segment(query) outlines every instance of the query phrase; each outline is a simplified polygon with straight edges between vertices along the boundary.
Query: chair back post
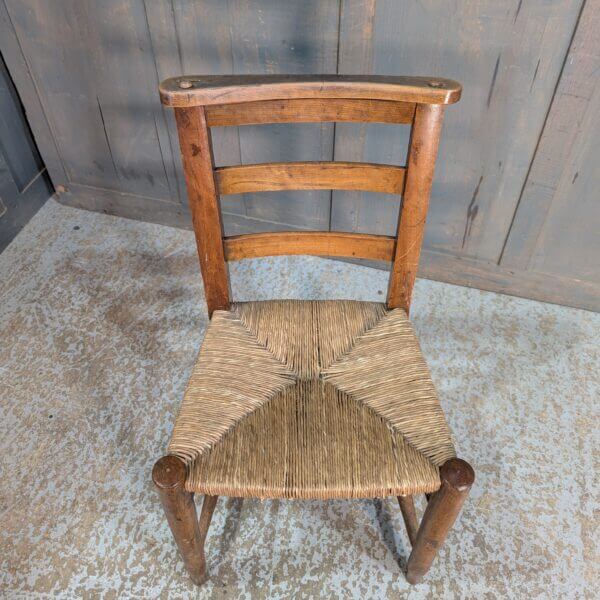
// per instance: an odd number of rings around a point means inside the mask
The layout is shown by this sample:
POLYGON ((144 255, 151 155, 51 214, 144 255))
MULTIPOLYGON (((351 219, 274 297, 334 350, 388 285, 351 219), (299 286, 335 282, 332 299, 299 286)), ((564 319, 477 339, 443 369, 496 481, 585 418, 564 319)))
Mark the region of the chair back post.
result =
POLYGON ((179 107, 175 109, 175 113, 188 196, 204 287, 209 319, 215 310, 230 310, 230 292, 228 271, 223 249, 223 229, 215 176, 214 162, 210 132, 207 125, 204 106, 194 106, 189 108, 179 107))
POLYGON ((171 78, 162 83, 160 89, 163 105, 174 107, 188 195, 198 250, 209 316, 216 310, 228 310, 231 305, 227 261, 274 255, 305 254, 390 261, 392 265, 387 297, 388 308, 402 308, 408 313, 419 260, 445 104, 457 102, 461 94, 461 85, 451 80, 409 77, 318 75, 302 76, 196 76, 171 78), (406 167, 365 163, 323 162, 272 163, 215 168, 209 127, 282 122, 324 122, 371 122, 411 124, 411 136, 406 167), (308 231, 261 233, 224 237, 219 202, 219 195, 287 189, 333 189, 360 190, 403 194, 396 237, 358 233, 308 231))
POLYGON ((387 299, 388 308, 403 308, 408 314, 421 251, 432 183, 442 124, 444 109, 444 104, 417 104, 410 138, 405 185, 399 217, 396 246, 389 283, 387 299))

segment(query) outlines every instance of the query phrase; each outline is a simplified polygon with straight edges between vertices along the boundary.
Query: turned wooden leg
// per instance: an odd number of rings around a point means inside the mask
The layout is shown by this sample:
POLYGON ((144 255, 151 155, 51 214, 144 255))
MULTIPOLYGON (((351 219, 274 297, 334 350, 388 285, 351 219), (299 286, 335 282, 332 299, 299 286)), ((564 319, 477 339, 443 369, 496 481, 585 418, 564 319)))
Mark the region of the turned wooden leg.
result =
POLYGON ((180 552, 184 561, 185 566, 193 582, 198 585, 202 584, 206 579, 206 571, 204 551, 204 542, 217 497, 208 496, 211 500, 203 503, 201 521, 199 525, 193 497, 193 493, 186 491, 184 487, 186 476, 186 467, 182 460, 175 456, 165 456, 157 461, 153 468, 152 477, 159 494, 167 520, 180 552))
POLYGON ((429 569, 439 549, 456 519, 474 481, 474 471, 468 463, 458 458, 454 458, 445 462, 440 469, 441 488, 431 495, 423 516, 411 554, 408 561, 406 578, 410 584, 420 583, 429 569))
POLYGON ((412 496, 397 496, 398 500, 410 543, 414 546, 418 530, 418 521, 414 504, 414 500, 412 496))

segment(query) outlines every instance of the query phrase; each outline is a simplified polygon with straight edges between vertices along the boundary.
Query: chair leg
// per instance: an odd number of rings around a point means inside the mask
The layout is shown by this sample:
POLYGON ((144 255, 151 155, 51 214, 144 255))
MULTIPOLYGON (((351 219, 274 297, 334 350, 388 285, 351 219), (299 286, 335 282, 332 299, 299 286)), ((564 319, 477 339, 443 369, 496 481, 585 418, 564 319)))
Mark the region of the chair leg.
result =
POLYGON ((421 582, 429 569, 439 549, 456 519, 474 481, 474 471, 468 463, 458 458, 454 458, 445 462, 440 469, 441 486, 430 498, 424 513, 411 554, 408 561, 406 577, 409 583, 413 584, 421 582))
POLYGON ((398 500, 410 543, 414 546, 418 530, 418 523, 413 496, 397 496, 398 500))
POLYGON ((217 501, 219 496, 204 495, 199 522, 200 540, 203 553, 204 555, 204 547, 207 534, 212 518, 217 501))
POLYGON ((198 585, 202 584, 206 579, 206 568, 204 550, 204 542, 217 497, 213 496, 208 502, 203 503, 201 519, 199 524, 192 492, 186 491, 184 487, 187 470, 182 460, 175 456, 169 455, 158 460, 153 468, 152 477, 159 494, 167 520, 188 572, 193 582, 198 585))

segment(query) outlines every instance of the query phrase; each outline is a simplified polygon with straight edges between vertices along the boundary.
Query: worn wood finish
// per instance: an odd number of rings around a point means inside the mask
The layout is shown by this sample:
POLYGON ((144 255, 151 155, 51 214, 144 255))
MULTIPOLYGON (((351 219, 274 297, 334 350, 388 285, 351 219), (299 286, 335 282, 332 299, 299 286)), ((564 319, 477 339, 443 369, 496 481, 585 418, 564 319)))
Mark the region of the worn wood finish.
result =
MULTIPOLYGON (((228 307, 229 302, 227 274, 224 261, 279 254, 311 254, 388 261, 393 252, 393 263, 387 301, 390 308, 402 307, 408 312, 418 264, 443 114, 443 105, 418 104, 414 115, 405 186, 405 169, 401 167, 356 163, 273 163, 214 169, 210 138, 204 107, 176 110, 185 170, 210 314, 217 308, 228 307), (404 200, 397 238, 359 234, 310 232, 243 235, 223 240, 217 194, 223 195, 258 191, 300 189, 358 189, 401 194, 404 187, 404 200)), ((253 89, 264 85, 257 81, 254 86, 246 85, 244 89, 249 99, 254 97, 253 89)), ((237 78, 217 78, 226 91, 231 87, 227 82, 237 78)), ((298 77, 300 89, 305 81, 304 77, 298 77)), ((362 82, 368 90, 370 83, 362 82)))
POLYGON ((297 162, 293 163, 269 163, 236 167, 224 167, 216 170, 217 187, 220 194, 235 194, 249 192, 287 190, 322 189, 365 190, 398 194, 402 193, 405 169, 397 166, 362 163, 328 162, 297 162))
MULTIPOLYGON (((58 6, 51 6, 42 0, 32 0, 26 4, 9 0, 4 2, 10 23, 15 27, 19 44, 41 103, 44 117, 52 134, 52 156, 47 159, 45 151, 41 148, 54 184, 69 189, 72 182, 118 193, 135 195, 170 202, 176 207, 179 201, 172 186, 172 161, 165 146, 168 138, 164 120, 155 101, 157 79, 143 2, 120 2, 117 10, 113 3, 66 0, 58 6)), ((3 51, 5 35, 0 31, 0 38, 3 51)))
POLYGON ((415 544, 416 539, 419 526, 414 503, 414 500, 412 496, 398 496, 398 500, 401 511, 411 546, 415 544))
MULTIPOLYGON (((401 193, 404 187, 405 169, 388 165, 318 162, 272 163, 215 169, 211 151, 210 135, 204 106, 176 109, 178 126, 186 175, 204 278, 212 276, 211 270, 224 266, 224 261, 275 255, 311 254, 384 261, 394 260, 388 302, 392 309, 399 306, 408 311, 420 250, 443 114, 443 105, 417 104, 413 117, 403 215, 398 228, 398 238, 363 234, 313 231, 262 233, 222 238, 217 194, 240 193, 270 190, 339 188, 362 189, 401 193)), ((454 496, 470 487, 463 461, 453 459, 441 466, 441 488, 431 499, 422 524, 418 531, 413 498, 398 498, 413 550, 409 560, 407 578, 412 583, 419 581, 429 567, 435 553, 430 551, 442 542, 461 505, 454 496)), ((207 497, 203 505, 199 531, 193 535, 202 547, 217 497, 207 497)), ((245 93, 252 99, 253 87, 246 86, 245 93)), ((207 299, 213 290, 207 285, 207 299)), ((226 284, 227 273, 223 270, 222 274, 226 284)), ((216 307, 209 305, 209 314, 216 307)))
POLYGON ((160 92, 163 104, 174 107, 235 103, 251 101, 303 98, 341 98, 370 99, 425 103, 448 104, 457 102, 460 98, 462 88, 460 84, 448 79, 427 77, 340 75, 269 75, 207 76, 193 75, 171 78, 161 83, 160 92))
POLYGON ((474 471, 468 463, 458 458, 454 458, 449 460, 440 467, 441 488, 431 495, 421 522, 407 565, 406 579, 413 584, 420 582, 429 569, 438 551, 455 521, 474 481, 474 471))
POLYGON ((230 237, 224 240, 225 254, 226 260, 231 261, 264 256, 281 255, 312 255, 361 258, 382 261, 390 261, 393 257, 395 242, 393 237, 360 234, 329 232, 274 232, 276 233, 249 234, 230 237))
POLYGON ((25 109, 28 123, 31 128, 37 146, 54 184, 62 183, 67 180, 66 168, 61 159, 58 149, 54 131, 45 112, 44 102, 40 94, 40 82, 32 72, 31 59, 31 54, 28 50, 35 52, 35 48, 24 46, 21 41, 22 30, 19 21, 15 24, 14 16, 9 11, 5 1, 0 1, 0 51, 25 109))
POLYGON ((216 186, 214 178, 214 164, 209 129, 207 128, 203 107, 196 107, 189 109, 177 109, 176 114, 182 156, 185 172, 188 196, 196 238, 209 316, 216 310, 227 310, 229 306, 229 281, 224 257, 222 240, 223 232, 216 186))
POLYGON ((258 101, 235 104, 211 105, 206 107, 207 122, 210 127, 274 123, 327 122, 372 122, 402 124, 412 123, 415 109, 415 103, 363 99, 359 100, 345 99, 309 99, 303 99, 258 101))
POLYGON ((417 105, 411 136, 407 166, 406 182, 398 231, 398 238, 388 291, 387 302, 390 308, 403 307, 408 313, 410 305, 413 287, 417 272, 434 171, 443 116, 443 105, 417 105))
POLYGON ((202 524, 203 535, 199 526, 193 494, 185 490, 186 468, 184 463, 177 457, 169 455, 159 459, 154 466, 152 473, 153 482, 158 492, 168 523, 192 581, 199 586, 206 580, 206 568, 204 552, 204 541, 210 518, 208 507, 202 524))

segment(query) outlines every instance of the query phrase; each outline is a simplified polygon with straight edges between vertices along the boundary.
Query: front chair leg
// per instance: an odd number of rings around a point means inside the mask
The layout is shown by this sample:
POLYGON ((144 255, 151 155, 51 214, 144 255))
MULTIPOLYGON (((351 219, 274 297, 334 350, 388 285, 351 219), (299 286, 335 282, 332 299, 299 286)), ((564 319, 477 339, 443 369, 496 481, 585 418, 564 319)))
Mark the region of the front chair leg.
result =
POLYGON ((158 460, 153 468, 152 477, 159 494, 167 520, 180 552, 184 561, 185 566, 193 582, 198 585, 202 584, 206 579, 206 567, 204 551, 204 542, 218 496, 206 496, 203 505, 199 524, 192 493, 185 490, 185 482, 187 469, 183 461, 176 456, 168 455, 158 460))
POLYGON ((411 554, 408 561, 406 578, 410 584, 420 583, 429 569, 439 549, 456 519, 474 481, 474 471, 468 463, 458 458, 454 458, 445 462, 440 468, 441 485, 438 491, 431 495, 423 516, 411 554))

